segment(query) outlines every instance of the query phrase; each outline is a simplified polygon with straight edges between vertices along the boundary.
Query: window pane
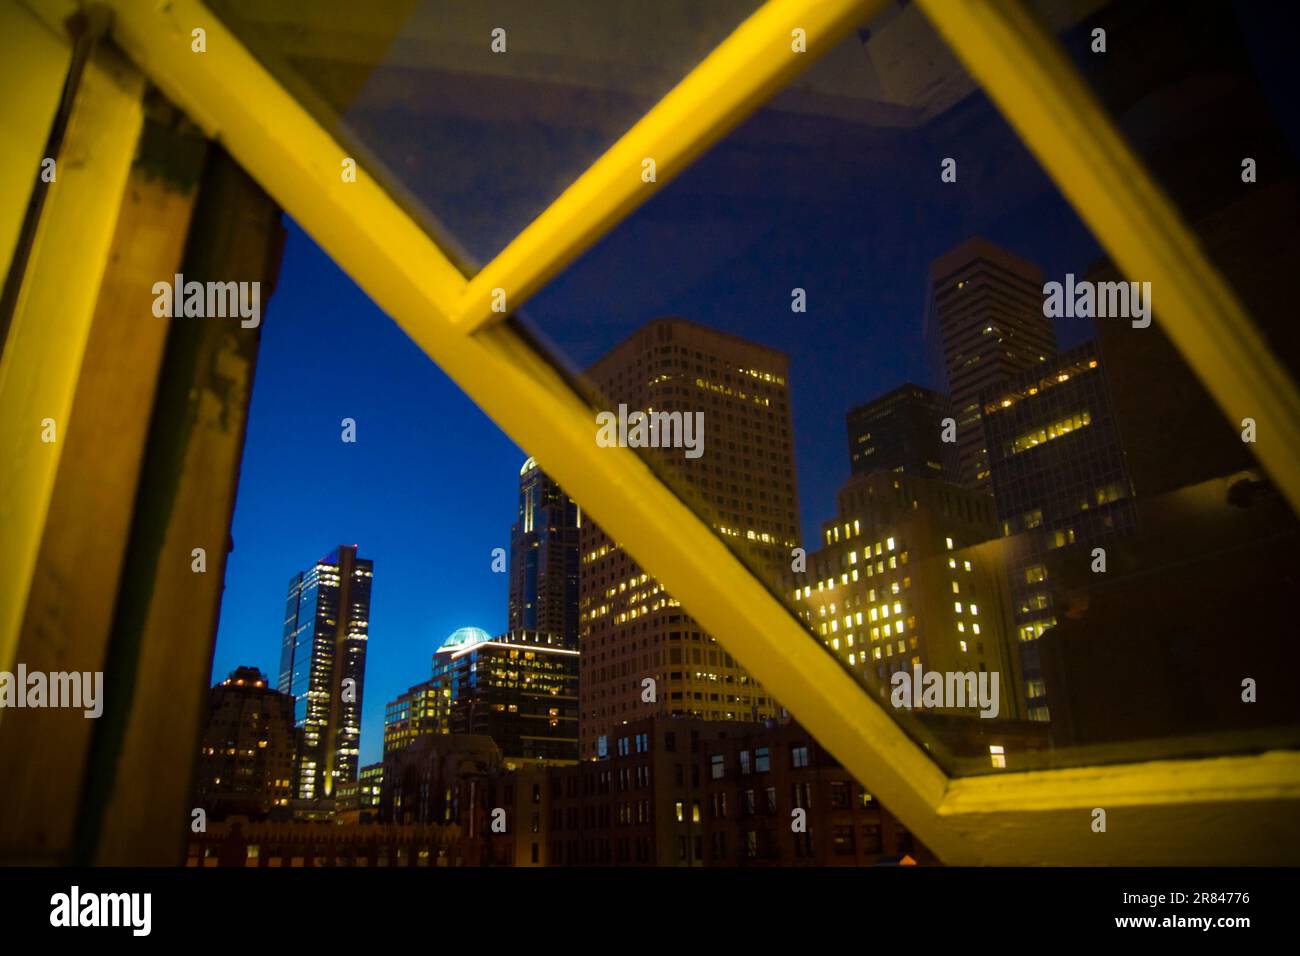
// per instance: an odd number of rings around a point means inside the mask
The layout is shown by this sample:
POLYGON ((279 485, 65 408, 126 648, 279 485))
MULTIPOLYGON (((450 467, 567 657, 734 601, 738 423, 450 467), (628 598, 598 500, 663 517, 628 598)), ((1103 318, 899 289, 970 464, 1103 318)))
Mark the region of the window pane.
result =
POLYGON ((1036 0, 1031 4, 1055 32, 1072 62, 1155 181, 1194 230, 1204 251, 1254 318, 1276 358, 1288 368, 1293 379, 1300 375, 1300 340, 1294 333, 1289 296, 1295 267, 1300 264, 1300 234, 1297 230, 1297 118, 1287 104, 1295 93, 1291 39, 1297 28, 1294 6, 1206 0, 1170 5, 1151 0, 1094 2, 1086 18, 1076 23, 1060 18, 1056 0, 1036 0), (1093 51, 1113 36, 1128 49, 1148 50, 1148 56, 1114 56, 1093 51), (1241 239, 1242 230, 1253 234, 1249 242, 1241 239))
POLYGON ((592 3, 587 0, 385 0, 356 4, 343 0, 305 4, 276 0, 213 0, 212 9, 280 81, 332 133, 366 171, 380 181, 470 272, 492 257, 760 5, 757 0, 661 0, 652 4, 621 0, 592 3))
MULTIPOLYGON (((890 8, 827 56, 612 232, 510 321, 571 372, 591 396, 596 444, 634 447, 866 689, 949 771, 960 774, 1291 745, 1300 726, 1295 698, 1278 692, 1266 703, 1252 683, 1299 663, 1287 627, 1298 525, 1255 461, 1250 428, 1226 420, 1161 330, 1160 293, 1144 276, 1120 277, 1071 207, 914 6, 890 8)), ((784 708, 592 523, 583 535, 583 581, 585 647, 619 662, 635 636, 662 641, 674 663, 660 691, 681 714, 739 720, 779 716, 784 708)), ((1277 212, 1232 189, 1207 189, 1192 228, 1227 261, 1249 263, 1254 319, 1288 341, 1286 280, 1295 275, 1296 230, 1249 229, 1253 215, 1272 223, 1277 212)), ((1175 57, 1191 73, 1149 104, 1151 125, 1176 142, 1198 99, 1195 64, 1175 57)), ((1159 3, 1131 38, 1122 18, 1109 39, 1161 52, 1159 3)), ((592 727, 619 722, 617 695, 597 678, 589 694, 592 727)), ((1193 185, 1206 174, 1198 158, 1170 147, 1159 158, 1193 185)), ((1247 49, 1232 62, 1258 79, 1276 74, 1269 48, 1247 49)), ((1116 93, 1142 99, 1145 71, 1115 77, 1116 93)), ((1294 157, 1288 152, 1274 174, 1294 188, 1294 157)))

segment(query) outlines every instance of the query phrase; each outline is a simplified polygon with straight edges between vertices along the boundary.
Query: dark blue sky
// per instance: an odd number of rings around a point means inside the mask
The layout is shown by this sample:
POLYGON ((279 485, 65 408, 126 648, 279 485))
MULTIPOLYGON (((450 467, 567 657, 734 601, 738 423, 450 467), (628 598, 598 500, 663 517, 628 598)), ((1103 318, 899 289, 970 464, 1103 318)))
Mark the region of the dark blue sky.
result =
MULTIPOLYGON (((909 379, 928 382, 921 328, 928 261, 976 232, 1040 264, 1049 277, 1085 270, 1096 256, 1096 244, 983 97, 977 94, 929 126, 900 131, 765 110, 728 137, 544 290, 525 308, 525 318, 571 365, 582 368, 650 317, 674 313, 788 352, 804 538, 833 513, 835 492, 848 473, 844 411, 909 379), (959 183, 939 183, 939 159, 959 156, 959 183), (790 313, 790 289, 807 289, 809 312, 790 313)), ((490 549, 507 546, 517 495, 517 472, 524 456, 292 222, 282 272, 265 316, 214 666, 216 679, 240 664, 256 665, 275 678, 287 580, 340 543, 357 543, 375 567, 362 737, 362 763, 381 757, 384 703, 428 675, 431 652, 451 630, 471 624, 497 633, 506 625, 506 576, 490 572, 490 549), (339 441, 343 417, 357 420, 357 443, 339 441)), ((1063 345, 1085 339, 1091 330, 1077 324, 1059 329, 1063 345)))
POLYGON ((276 679, 287 581, 341 543, 356 543, 374 563, 371 636, 364 699, 362 756, 367 763, 381 756, 383 704, 411 685, 428 678, 431 651, 453 629, 470 623, 495 632, 505 627, 506 576, 489 572, 490 549, 507 545, 523 455, 405 335, 291 222, 280 281, 265 316, 233 527, 234 550, 229 559, 213 672, 218 679, 240 664, 256 665, 276 679), (357 443, 342 443, 340 421, 347 416, 357 421, 357 443))

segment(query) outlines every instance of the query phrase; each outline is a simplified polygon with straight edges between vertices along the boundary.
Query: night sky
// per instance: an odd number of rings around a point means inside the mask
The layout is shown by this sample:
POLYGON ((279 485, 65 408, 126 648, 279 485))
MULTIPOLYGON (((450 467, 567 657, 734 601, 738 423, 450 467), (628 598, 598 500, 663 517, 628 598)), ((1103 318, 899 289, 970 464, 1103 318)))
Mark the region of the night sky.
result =
MULTIPOLYGON (((893 130, 772 110, 761 111, 662 191, 527 305, 522 317, 573 366, 581 369, 646 320, 671 313, 784 350, 788 355, 804 540, 814 540, 848 471, 845 411, 908 380, 931 383, 920 330, 929 260, 976 233, 1037 263, 1050 278, 1084 271, 1099 256, 1095 242, 985 99, 977 93, 928 124, 893 130), (959 157, 958 184, 939 183, 939 159, 959 157), (790 313, 790 289, 807 290, 808 313, 790 313)), ((524 456, 292 222, 278 288, 266 310, 214 664, 214 680, 245 663, 276 677, 287 580, 341 543, 356 543, 375 564, 361 754, 363 765, 381 758, 383 705, 411 685, 427 679, 431 652, 455 628, 473 624, 495 633, 506 628, 506 575, 490 573, 490 549, 507 546, 517 498, 518 471, 524 456), (339 441, 343 417, 357 420, 357 444, 339 441)), ((1057 333, 1063 347, 1091 336, 1081 320, 1066 320, 1057 333)))

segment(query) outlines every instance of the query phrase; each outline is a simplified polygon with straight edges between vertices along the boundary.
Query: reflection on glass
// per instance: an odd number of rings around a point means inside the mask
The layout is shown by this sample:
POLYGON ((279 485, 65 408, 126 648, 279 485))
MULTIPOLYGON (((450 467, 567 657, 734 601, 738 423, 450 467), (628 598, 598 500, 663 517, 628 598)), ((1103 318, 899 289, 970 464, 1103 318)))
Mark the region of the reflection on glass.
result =
MULTIPOLYGON (((1297 520, 1254 460, 1249 432, 1227 421, 1161 331, 1160 290, 1117 272, 1040 168, 913 7, 889 8, 708 153, 545 290, 516 322, 578 375, 596 407, 630 426, 620 434, 783 600, 808 629, 949 771, 962 774, 1294 745, 1300 720, 1295 702, 1257 697, 1252 681, 1298 664, 1283 603, 1294 584, 1297 520), (697 457, 672 436, 700 417, 704 447, 697 457)), ((667 712, 721 720, 762 720, 783 708, 594 524, 584 529, 581 610, 584 654, 592 655, 581 708, 596 734, 640 711, 626 675, 662 662, 667 712)), ((1249 264, 1258 323, 1279 337, 1295 229, 1279 238, 1274 213, 1235 187, 1205 187, 1193 227, 1221 263, 1249 264)), ((1196 128, 1212 128, 1216 118, 1180 108, 1189 85, 1181 57, 1170 81, 1156 55, 1132 74, 1118 66, 1108 92, 1157 111, 1149 124, 1174 144, 1194 112, 1196 128)), ((1138 5, 1111 26, 1112 44, 1130 25, 1153 50, 1164 5, 1138 5)), ((1081 32, 1111 8, 1043 3, 1058 30, 1081 32)), ((1170 182, 1210 175, 1198 159, 1173 149, 1155 151, 1170 182)), ((1265 77, 1271 66, 1239 50, 1231 62, 1265 77)))
POLYGON ((1300 232, 1296 228, 1299 127, 1288 102, 1293 100, 1295 84, 1291 39, 1296 33, 1295 8, 1284 4, 1243 4, 1212 0, 1173 4, 1092 0, 1077 11, 1084 19, 1060 15, 1070 6, 1054 0, 1034 0, 1032 5, 1055 32, 1083 78, 1152 177, 1196 234, 1204 251, 1254 318, 1274 353, 1295 378, 1300 376, 1300 341, 1291 330, 1289 292, 1300 258, 1300 232), (1109 55, 1095 52, 1099 42, 1143 51, 1141 56, 1109 55))
POLYGON ((758 0, 660 0, 652 4, 620 0, 474 0, 385 0, 356 4, 340 0, 306 5, 279 0, 213 0, 213 9, 251 51, 469 271, 491 258, 760 5, 758 0))

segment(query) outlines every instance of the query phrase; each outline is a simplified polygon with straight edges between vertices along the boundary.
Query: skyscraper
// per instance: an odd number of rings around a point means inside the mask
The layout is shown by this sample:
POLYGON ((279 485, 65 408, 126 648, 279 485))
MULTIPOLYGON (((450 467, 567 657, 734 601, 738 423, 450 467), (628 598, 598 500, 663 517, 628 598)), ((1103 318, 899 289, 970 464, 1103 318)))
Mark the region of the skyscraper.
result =
POLYGON ((1054 333, 1049 319, 1043 315, 1043 275, 1039 268, 981 238, 971 238, 937 259, 931 265, 924 327, 935 369, 950 399, 957 426, 959 480, 969 488, 986 491, 990 488, 988 457, 981 426, 980 393, 1009 376, 1051 359, 1055 352, 1054 333))
POLYGON ((941 420, 948 415, 946 399, 932 390, 908 383, 863 405, 851 409, 846 416, 851 471, 855 475, 878 471, 900 472, 921 477, 954 479, 956 466, 951 446, 941 440, 941 420))
MULTIPOLYGON (((689 459, 680 447, 648 450, 650 463, 752 567, 776 581, 778 568, 788 566, 791 548, 798 546, 798 516, 791 420, 787 385, 788 358, 781 352, 677 318, 650 321, 598 361, 587 373, 607 407, 685 414, 703 413, 705 426, 702 455, 689 459)), ((777 714, 778 705, 699 625, 602 530, 588 521, 582 529, 580 754, 584 759, 602 756, 616 727, 629 720, 656 714, 685 715, 717 720, 760 720, 777 714)))
POLYGON ((316 563, 311 569, 294 575, 289 584, 282 641, 279 689, 295 697, 295 725, 299 732, 296 796, 303 801, 331 797, 338 782, 355 780, 357 771, 373 565, 372 560, 359 558, 357 545, 342 545, 316 563))
POLYGON ((509 629, 538 631, 561 636, 566 646, 576 648, 578 640, 578 601, 580 509, 530 457, 521 468, 518 513, 511 535, 509 606, 509 629))

